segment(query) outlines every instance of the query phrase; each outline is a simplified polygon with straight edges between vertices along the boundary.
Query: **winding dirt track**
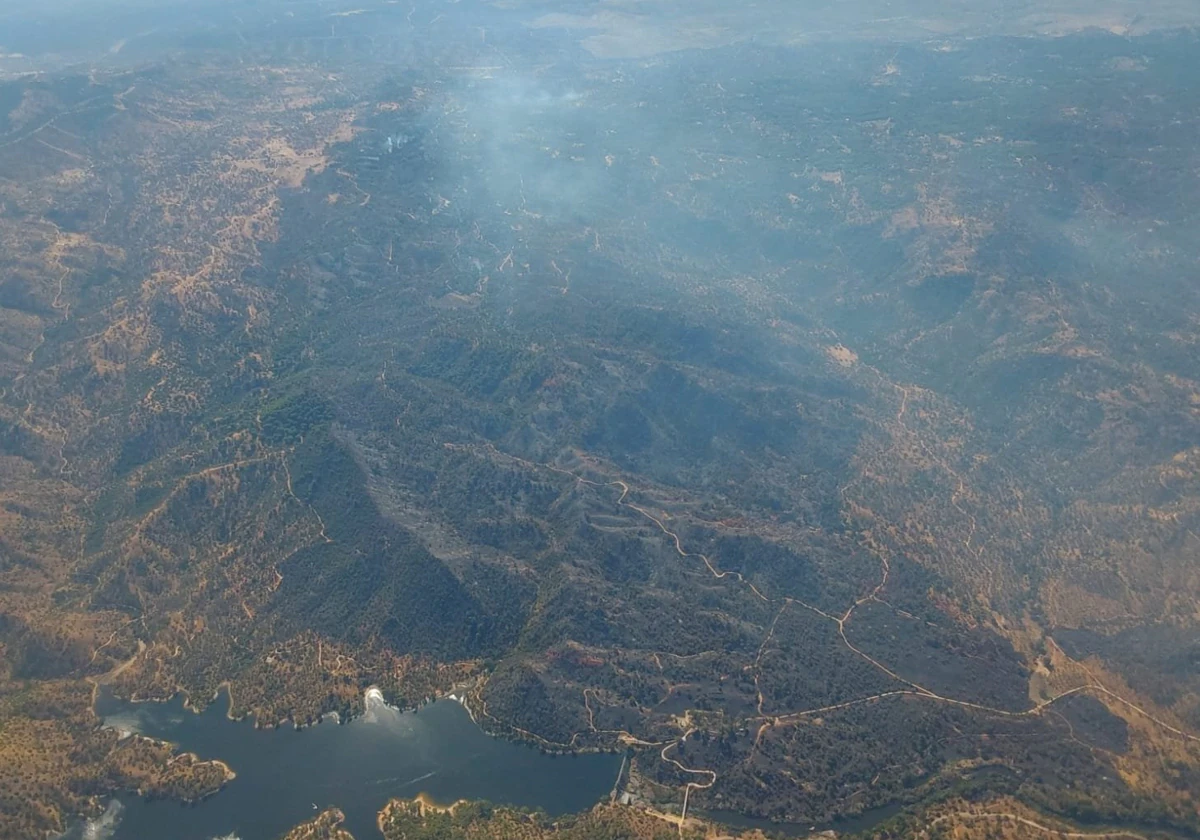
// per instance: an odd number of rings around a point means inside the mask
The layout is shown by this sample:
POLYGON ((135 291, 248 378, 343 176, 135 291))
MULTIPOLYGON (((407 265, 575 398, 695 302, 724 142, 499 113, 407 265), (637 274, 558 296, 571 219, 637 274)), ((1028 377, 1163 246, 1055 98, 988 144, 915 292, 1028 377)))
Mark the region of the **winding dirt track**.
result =
MULTIPOLYGON (((791 724, 810 716, 898 697, 920 698, 1006 718, 1025 718, 1039 715, 1059 700, 1081 692, 1092 691, 1108 696, 1178 737, 1200 744, 1200 738, 1170 725, 1095 681, 1068 689, 1023 711, 1012 711, 945 696, 900 676, 885 665, 854 646, 846 637, 845 626, 858 606, 873 600, 877 601, 889 578, 890 565, 886 557, 881 557, 882 572, 880 582, 866 595, 854 601, 840 618, 794 598, 788 597, 773 599, 765 595, 739 572, 720 570, 706 554, 686 551, 677 533, 667 528, 662 519, 646 509, 628 500, 632 488, 622 480, 599 482, 550 464, 532 462, 501 452, 489 444, 487 448, 492 454, 533 469, 546 470, 570 477, 580 484, 598 488, 614 487, 620 489, 617 505, 631 510, 653 523, 672 542, 680 558, 699 558, 715 579, 734 579, 765 603, 782 605, 759 652, 759 659, 782 612, 791 604, 796 604, 836 624, 842 641, 849 650, 892 679, 908 687, 826 706, 778 715, 767 715, 762 713, 762 696, 759 692, 759 717, 748 719, 762 722, 754 742, 756 746, 767 729, 791 724)), ((714 770, 689 768, 667 754, 696 730, 692 729, 662 747, 660 758, 687 774, 709 776, 708 782, 686 782, 679 827, 681 837, 691 789, 710 789, 719 777, 714 770)), ((1069 837, 1141 837, 1130 833, 1102 834, 1066 834, 1014 816, 1018 820, 1047 831, 1069 837)), ((498 723, 544 743, 569 748, 575 745, 579 732, 566 744, 557 744, 500 721, 487 713, 484 706, 484 713, 498 723)), ((626 732, 614 733, 626 743, 651 746, 626 732)), ((585 689, 584 698, 590 721, 594 720, 585 689)), ((907 401, 906 392, 901 417, 907 401)))

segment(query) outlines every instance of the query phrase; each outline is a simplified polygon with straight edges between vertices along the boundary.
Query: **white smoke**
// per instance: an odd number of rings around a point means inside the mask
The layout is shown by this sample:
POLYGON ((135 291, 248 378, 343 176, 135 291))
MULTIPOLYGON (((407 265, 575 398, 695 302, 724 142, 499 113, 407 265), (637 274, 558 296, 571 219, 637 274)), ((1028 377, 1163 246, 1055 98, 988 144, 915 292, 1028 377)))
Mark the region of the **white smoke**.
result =
POLYGON ((594 200, 612 186, 606 164, 603 134, 584 94, 569 87, 516 72, 505 72, 483 79, 468 79, 452 92, 443 119, 433 129, 440 147, 456 150, 444 162, 447 168, 443 194, 449 197, 464 181, 484 188, 486 195, 457 195, 457 200, 474 206, 475 211, 488 217, 498 209, 511 213, 526 212, 558 218, 588 219, 594 200))
POLYGON ((385 150, 389 155, 395 150, 409 143, 413 138, 409 135, 400 132, 399 134, 387 136, 385 140, 385 150))
POLYGON ((127 738, 131 735, 142 731, 142 723, 138 713, 123 713, 105 716, 103 723, 105 727, 116 731, 121 739, 127 738))
POLYGON ((81 834, 82 840, 107 840, 113 836, 120 821, 120 815, 124 807, 118 800, 114 799, 109 804, 104 813, 95 819, 89 819, 84 823, 81 834))
POLYGON ((371 686, 366 689, 364 697, 364 714, 362 720, 367 723, 394 726, 401 721, 401 713, 399 709, 387 703, 381 690, 376 686, 371 686))
POLYGON ((424 725, 417 715, 409 713, 387 703, 381 690, 376 686, 371 686, 366 691, 364 697, 364 713, 360 722, 367 724, 384 726, 400 737, 409 736, 421 730, 424 725))

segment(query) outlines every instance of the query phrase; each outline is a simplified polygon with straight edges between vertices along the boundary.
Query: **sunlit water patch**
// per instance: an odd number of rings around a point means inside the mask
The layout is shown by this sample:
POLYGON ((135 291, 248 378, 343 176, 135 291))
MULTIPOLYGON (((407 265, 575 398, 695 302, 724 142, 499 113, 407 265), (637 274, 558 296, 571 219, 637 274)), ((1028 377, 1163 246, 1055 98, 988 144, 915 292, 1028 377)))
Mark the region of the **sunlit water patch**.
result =
POLYGON ((97 708, 108 726, 173 741, 182 750, 225 761, 238 775, 223 791, 193 806, 128 797, 110 809, 107 834, 75 835, 100 840, 271 840, 327 807, 338 807, 346 814, 346 828, 360 838, 376 836, 376 813, 393 796, 412 797, 422 793, 443 803, 465 798, 538 808, 554 814, 584 810, 610 793, 622 760, 616 755, 550 756, 530 747, 489 737, 473 722, 463 704, 447 699, 413 712, 390 708, 379 691, 368 691, 364 715, 342 726, 330 721, 297 732, 290 727, 258 730, 249 721, 235 722, 226 718, 227 698, 222 698, 200 716, 185 711, 179 698, 171 703, 130 704, 101 696, 97 708))

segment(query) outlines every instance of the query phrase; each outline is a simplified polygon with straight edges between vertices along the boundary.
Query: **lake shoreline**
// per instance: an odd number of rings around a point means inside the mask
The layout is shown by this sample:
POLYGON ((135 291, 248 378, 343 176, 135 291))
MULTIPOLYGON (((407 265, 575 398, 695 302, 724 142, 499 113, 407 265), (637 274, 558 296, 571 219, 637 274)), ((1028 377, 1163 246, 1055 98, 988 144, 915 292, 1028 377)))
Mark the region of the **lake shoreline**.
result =
POLYGON ((338 725, 292 727, 304 737, 292 737, 284 727, 256 727, 246 718, 232 720, 218 702, 198 714, 178 695, 168 702, 135 702, 102 691, 95 711, 106 724, 172 744, 181 755, 216 756, 237 777, 216 795, 189 805, 166 799, 126 801, 113 840, 136 840, 149 836, 171 836, 177 840, 207 840, 234 832, 243 840, 272 840, 322 809, 336 807, 346 814, 346 830, 356 836, 371 837, 380 810, 392 799, 420 797, 431 807, 444 807, 440 803, 479 800, 562 815, 578 813, 608 798, 621 756, 614 753, 580 754, 569 763, 523 742, 495 737, 479 727, 459 697, 446 696, 412 710, 400 710, 386 703, 378 687, 364 695, 364 712, 338 725))

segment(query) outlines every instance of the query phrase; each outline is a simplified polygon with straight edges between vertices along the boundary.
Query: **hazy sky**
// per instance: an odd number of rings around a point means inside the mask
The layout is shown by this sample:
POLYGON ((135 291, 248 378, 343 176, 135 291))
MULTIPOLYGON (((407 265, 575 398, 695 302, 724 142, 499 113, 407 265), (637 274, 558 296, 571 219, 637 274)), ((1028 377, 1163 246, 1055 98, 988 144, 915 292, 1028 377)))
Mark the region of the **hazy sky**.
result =
POLYGON ((251 26, 277 19, 316 19, 360 10, 432 19, 441 14, 463 14, 479 4, 502 9, 527 26, 569 28, 590 52, 599 57, 639 57, 682 49, 712 47, 752 38, 778 43, 803 43, 812 39, 871 38, 890 40, 923 40, 984 35, 1059 35, 1092 27, 1132 36, 1167 27, 1200 25, 1200 4, 1192 0, 749 0, 479 0, 6 0, 0 4, 0 55, 64 55, 102 57, 122 43, 203 27, 210 32, 224 24, 251 26))

